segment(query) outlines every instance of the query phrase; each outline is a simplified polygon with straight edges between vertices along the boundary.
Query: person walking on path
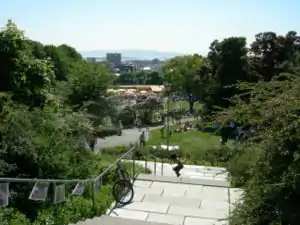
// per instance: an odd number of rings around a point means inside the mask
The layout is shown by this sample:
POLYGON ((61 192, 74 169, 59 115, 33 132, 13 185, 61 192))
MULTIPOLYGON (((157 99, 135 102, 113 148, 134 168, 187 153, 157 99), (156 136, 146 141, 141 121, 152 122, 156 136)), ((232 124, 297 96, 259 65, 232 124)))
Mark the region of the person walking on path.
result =
POLYGON ((145 131, 142 131, 139 138, 140 143, 141 144, 139 145, 144 147, 146 143, 146 138, 145 131))
POLYGON ((166 126, 164 124, 164 126, 160 128, 161 138, 164 138, 164 135, 166 126))

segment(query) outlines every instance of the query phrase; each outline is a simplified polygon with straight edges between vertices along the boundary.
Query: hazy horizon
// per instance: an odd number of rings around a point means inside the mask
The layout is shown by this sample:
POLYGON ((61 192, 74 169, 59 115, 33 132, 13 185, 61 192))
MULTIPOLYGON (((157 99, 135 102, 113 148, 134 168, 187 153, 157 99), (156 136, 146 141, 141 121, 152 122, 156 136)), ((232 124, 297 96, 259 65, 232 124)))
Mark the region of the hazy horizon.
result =
POLYGON ((212 1, 198 0, 173 0, 172 4, 168 1, 162 1, 154 0, 150 2, 134 0, 123 1, 119 0, 104 1, 94 0, 81 1, 61 0, 44 1, 36 0, 29 0, 25 1, 13 0, 8 1, 0 0, 1 4, 0 13, 0 27, 4 26, 8 19, 12 19, 25 34, 29 38, 45 44, 67 44, 75 48, 80 52, 118 49, 155 51, 164 52, 172 52, 184 54, 197 52, 204 55, 208 52, 210 43, 216 39, 221 39, 232 36, 245 36, 250 44, 254 39, 254 35, 260 32, 271 31, 283 35, 290 30, 300 31, 299 18, 300 2, 295 0, 280 1, 276 0, 267 0, 263 1, 253 0, 238 1, 234 0, 216 0, 212 1))

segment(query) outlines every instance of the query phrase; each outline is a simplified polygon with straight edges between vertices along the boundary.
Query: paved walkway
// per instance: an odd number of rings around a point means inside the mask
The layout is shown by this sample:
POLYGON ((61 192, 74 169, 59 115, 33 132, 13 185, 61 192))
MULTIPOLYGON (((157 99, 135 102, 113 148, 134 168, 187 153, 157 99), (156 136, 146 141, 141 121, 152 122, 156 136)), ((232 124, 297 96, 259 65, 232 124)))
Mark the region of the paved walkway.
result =
POLYGON ((220 182, 217 184, 213 182, 200 182, 196 179, 185 180, 174 177, 165 177, 149 175, 144 175, 136 180, 134 185, 135 195, 133 202, 123 207, 114 207, 108 210, 107 215, 113 217, 143 221, 145 225, 149 222, 155 222, 158 224, 183 225, 228 225, 227 219, 234 202, 238 199, 241 193, 239 189, 228 188, 225 183, 220 182))
MULTIPOLYGON (((126 145, 131 145, 129 144, 138 142, 138 139, 141 132, 140 132, 138 128, 134 128, 130 129, 124 129, 122 133, 122 136, 116 136, 118 135, 107 137, 104 139, 98 139, 96 145, 95 144, 95 149, 100 149, 104 148, 111 147, 126 145)), ((193 121, 196 119, 194 118, 184 118, 180 121, 183 122, 189 121, 193 121)), ((162 126, 156 126, 154 127, 150 127, 150 130, 160 129, 162 126)), ((170 122, 170 125, 174 125, 175 123, 170 122)))

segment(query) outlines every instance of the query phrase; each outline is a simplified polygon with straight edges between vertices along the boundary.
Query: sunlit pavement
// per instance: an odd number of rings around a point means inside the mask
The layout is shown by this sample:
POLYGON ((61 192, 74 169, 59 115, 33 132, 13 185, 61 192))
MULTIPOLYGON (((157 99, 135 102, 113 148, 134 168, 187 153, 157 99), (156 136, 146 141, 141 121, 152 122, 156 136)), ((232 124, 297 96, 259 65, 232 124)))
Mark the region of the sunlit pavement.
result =
MULTIPOLYGON (((227 177, 227 173, 226 169, 219 167, 195 166, 197 165, 184 165, 184 168, 180 171, 181 175, 181 177, 184 177, 196 179, 209 179, 222 180, 226 181, 227 177)), ((158 160, 156 163, 149 161, 148 162, 144 161, 134 161, 138 164, 142 166, 151 170, 152 174, 157 175, 172 176, 170 177, 175 176, 175 174, 173 170, 174 165, 173 165, 166 163, 162 163, 158 160)))
POLYGON ((148 175, 142 174, 135 182, 134 186, 135 194, 133 202, 123 207, 115 207, 107 211, 107 215, 121 219, 130 219, 132 225, 137 221, 142 221, 145 223, 138 223, 147 225, 150 221, 159 224, 184 225, 228 225, 228 216, 233 207, 233 203, 237 201, 241 193, 239 189, 228 188, 228 183, 223 180, 216 181, 210 178, 205 180, 199 178, 195 179, 191 178, 182 178, 163 176, 148 175))
MULTIPOLYGON (((97 139, 97 144, 96 142, 95 148, 96 150, 99 149, 110 147, 120 146, 125 145, 131 145, 129 144, 138 142, 141 131, 137 128, 134 128, 130 129, 125 129, 122 131, 122 135, 120 136, 115 135, 115 136, 106 137, 105 139, 97 139)), ((194 118, 185 118, 180 121, 183 123, 187 121, 192 121, 196 119, 194 118)), ((162 126, 156 126, 154 127, 150 127, 150 130, 160 129, 162 126)), ((173 125, 175 123, 170 123, 170 125, 173 125)), ((146 129, 141 129, 144 130, 146 129)))

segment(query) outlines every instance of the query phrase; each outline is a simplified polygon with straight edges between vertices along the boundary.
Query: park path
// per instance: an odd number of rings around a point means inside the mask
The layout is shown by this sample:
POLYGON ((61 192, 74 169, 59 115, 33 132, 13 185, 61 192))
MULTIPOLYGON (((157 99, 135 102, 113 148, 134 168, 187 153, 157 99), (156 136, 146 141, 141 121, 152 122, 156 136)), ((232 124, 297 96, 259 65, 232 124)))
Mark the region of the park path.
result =
MULTIPOLYGON (((129 145, 132 143, 136 143, 138 140, 139 136, 141 132, 138 128, 134 128, 130 129, 124 129, 122 132, 122 136, 118 136, 116 135, 108 137, 107 137, 104 139, 97 139, 97 144, 96 142, 95 149, 97 150, 109 147, 113 147, 120 146, 129 145)), ((187 121, 192 121, 197 120, 194 118, 185 118, 181 119, 182 124, 183 123, 187 121)), ((159 129, 163 126, 159 125, 161 126, 150 127, 150 131, 151 130, 159 129)), ((171 122, 170 121, 170 125, 174 125, 177 123, 171 122)), ((146 129, 141 129, 144 130, 146 129)), ((148 138, 148 133, 147 136, 148 138)))

